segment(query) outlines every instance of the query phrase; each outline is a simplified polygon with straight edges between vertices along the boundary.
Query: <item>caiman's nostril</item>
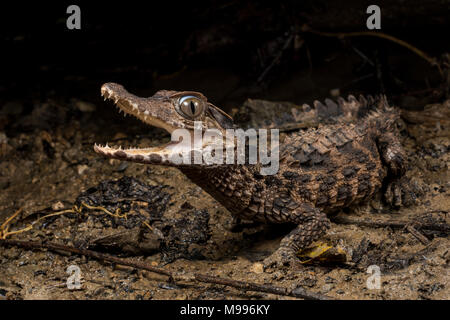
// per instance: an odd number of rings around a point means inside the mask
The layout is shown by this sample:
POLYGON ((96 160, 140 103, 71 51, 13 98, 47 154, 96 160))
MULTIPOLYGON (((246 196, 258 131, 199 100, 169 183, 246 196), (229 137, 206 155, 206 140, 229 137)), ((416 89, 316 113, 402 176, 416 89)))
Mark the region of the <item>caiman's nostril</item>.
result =
POLYGON ((110 95, 113 93, 119 94, 120 93, 127 93, 127 92, 122 85, 115 83, 109 82, 111 83, 106 83, 102 85, 101 90, 102 94, 106 93, 106 92, 110 95))
POLYGON ((107 97, 111 96, 112 92, 111 88, 110 88, 109 84, 103 84, 101 88, 101 95, 105 96, 103 97, 107 97))

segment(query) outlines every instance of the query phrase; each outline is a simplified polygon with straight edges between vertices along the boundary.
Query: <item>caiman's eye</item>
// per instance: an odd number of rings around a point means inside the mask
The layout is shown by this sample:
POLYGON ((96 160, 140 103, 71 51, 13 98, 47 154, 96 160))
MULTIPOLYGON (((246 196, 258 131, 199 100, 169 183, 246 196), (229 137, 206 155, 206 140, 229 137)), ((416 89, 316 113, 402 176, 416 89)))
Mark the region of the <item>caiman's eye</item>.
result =
POLYGON ((189 118, 195 118, 201 114, 203 110, 203 102, 198 98, 194 96, 185 96, 180 98, 179 103, 179 109, 183 115, 187 116, 189 118))

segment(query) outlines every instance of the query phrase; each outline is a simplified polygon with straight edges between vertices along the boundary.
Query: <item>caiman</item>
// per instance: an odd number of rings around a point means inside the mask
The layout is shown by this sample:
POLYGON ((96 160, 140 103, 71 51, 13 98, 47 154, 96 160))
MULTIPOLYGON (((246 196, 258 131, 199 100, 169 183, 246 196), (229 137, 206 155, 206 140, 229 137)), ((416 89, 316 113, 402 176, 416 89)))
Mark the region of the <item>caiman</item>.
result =
MULTIPOLYGON (((261 164, 181 164, 170 161, 170 155, 181 149, 177 141, 155 147, 126 149, 95 145, 94 150, 105 157, 141 163, 176 167, 191 180, 212 196, 236 217, 248 220, 272 223, 292 223, 297 226, 282 240, 278 249, 264 261, 265 265, 283 265, 298 260, 295 254, 321 237, 330 226, 329 214, 369 199, 383 187, 386 201, 394 206, 401 206, 404 198, 409 194, 403 190, 401 181, 406 169, 406 154, 400 142, 398 129, 399 109, 389 106, 385 96, 355 98, 350 95, 347 100, 340 98, 336 102, 327 99, 325 104, 317 103, 313 112, 319 117, 341 114, 343 119, 352 119, 356 121, 343 121, 289 133, 279 145, 279 171, 272 175, 260 175, 261 164)), ((194 132, 194 122, 201 123, 201 130, 216 129, 225 134, 225 130, 234 127, 233 120, 229 115, 208 101, 202 93, 188 91, 184 92, 162 90, 147 98, 138 97, 126 91, 122 85, 107 82, 100 90, 105 99, 112 100, 121 111, 134 116, 149 125, 165 129, 170 133, 181 128, 194 132)))

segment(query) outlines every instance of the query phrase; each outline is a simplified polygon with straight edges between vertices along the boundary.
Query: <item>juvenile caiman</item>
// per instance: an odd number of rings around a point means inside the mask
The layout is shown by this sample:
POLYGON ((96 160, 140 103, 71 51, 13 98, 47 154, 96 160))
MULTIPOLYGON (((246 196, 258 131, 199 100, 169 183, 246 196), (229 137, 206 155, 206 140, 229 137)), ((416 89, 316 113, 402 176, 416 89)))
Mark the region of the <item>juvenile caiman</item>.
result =
MULTIPOLYGON (((279 249, 265 260, 265 265, 280 265, 295 261, 295 253, 319 238, 331 226, 327 214, 371 198, 384 185, 386 201, 395 206, 400 206, 405 195, 400 182, 406 167, 406 154, 399 140, 397 124, 400 110, 389 106, 384 96, 359 98, 350 95, 346 101, 340 97, 336 103, 328 99, 325 104, 317 103, 316 115, 325 117, 329 114, 342 114, 343 118, 357 120, 310 128, 304 131, 289 133, 279 145, 279 170, 275 175, 260 175, 261 164, 227 164, 219 165, 193 164, 189 165, 174 163, 166 156, 181 150, 175 141, 162 146, 139 149, 126 149, 95 145, 94 150, 105 157, 142 163, 176 167, 190 179, 211 195, 236 217, 248 220, 276 223, 293 223, 297 226, 282 240, 279 249)), ((214 128, 222 132, 233 127, 233 118, 209 102, 205 96, 197 92, 160 91, 148 98, 138 97, 126 91, 122 85, 107 82, 100 90, 105 99, 112 100, 121 111, 134 116, 149 125, 165 129, 170 133, 182 127, 193 133, 195 121, 200 121, 202 130, 214 128)))

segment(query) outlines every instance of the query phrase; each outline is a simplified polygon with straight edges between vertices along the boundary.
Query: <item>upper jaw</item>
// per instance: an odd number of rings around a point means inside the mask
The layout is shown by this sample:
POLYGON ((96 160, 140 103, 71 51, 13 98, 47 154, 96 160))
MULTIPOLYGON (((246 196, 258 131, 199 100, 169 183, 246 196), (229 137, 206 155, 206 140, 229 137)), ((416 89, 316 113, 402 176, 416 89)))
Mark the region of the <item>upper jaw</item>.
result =
POLYGON ((162 97, 141 98, 130 93, 121 85, 114 83, 104 83, 101 88, 101 94, 105 100, 112 100, 119 109, 119 110, 124 112, 125 115, 129 114, 134 116, 145 123, 152 126, 162 128, 171 133, 177 128, 177 125, 168 117, 164 120, 164 108, 170 108, 172 101, 165 99, 162 97))

